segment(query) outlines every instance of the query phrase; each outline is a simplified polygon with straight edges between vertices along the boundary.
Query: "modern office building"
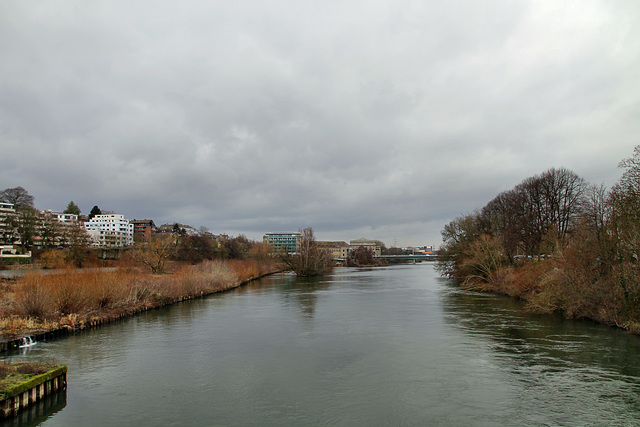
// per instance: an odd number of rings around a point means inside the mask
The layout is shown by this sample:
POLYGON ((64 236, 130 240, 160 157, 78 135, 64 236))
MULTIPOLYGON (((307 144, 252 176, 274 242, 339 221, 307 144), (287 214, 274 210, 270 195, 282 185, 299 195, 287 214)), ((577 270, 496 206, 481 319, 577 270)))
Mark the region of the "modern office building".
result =
POLYGON ((302 233, 298 232, 271 232, 265 234, 263 238, 263 243, 271 246, 276 251, 285 251, 288 253, 293 253, 297 252, 297 248, 300 242, 302 237, 302 233))

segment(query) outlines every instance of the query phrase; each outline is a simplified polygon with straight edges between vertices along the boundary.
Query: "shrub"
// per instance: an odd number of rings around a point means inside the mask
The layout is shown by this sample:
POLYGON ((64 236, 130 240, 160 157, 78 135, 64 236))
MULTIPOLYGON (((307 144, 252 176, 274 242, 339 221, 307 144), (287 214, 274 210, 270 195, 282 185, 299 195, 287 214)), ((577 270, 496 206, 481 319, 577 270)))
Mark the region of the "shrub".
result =
POLYGON ((65 253, 61 250, 57 250, 53 249, 45 252, 41 255, 39 259, 45 269, 59 269, 64 267, 68 263, 67 258, 65 253))
POLYGON ((18 288, 15 294, 15 298, 18 308, 18 313, 26 317, 34 317, 38 319, 44 319, 53 314, 51 308, 51 298, 49 294, 45 289, 46 285, 41 274, 28 274, 23 280, 21 284, 18 288))

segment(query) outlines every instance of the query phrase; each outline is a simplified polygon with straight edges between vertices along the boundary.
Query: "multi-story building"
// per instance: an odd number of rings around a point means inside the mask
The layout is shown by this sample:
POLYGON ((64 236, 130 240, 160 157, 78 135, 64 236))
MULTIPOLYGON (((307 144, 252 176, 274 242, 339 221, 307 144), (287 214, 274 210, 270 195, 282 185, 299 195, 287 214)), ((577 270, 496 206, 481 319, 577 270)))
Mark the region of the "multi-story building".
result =
POLYGON ((285 251, 288 253, 295 253, 302 238, 302 233, 298 232, 271 232, 265 234, 263 238, 263 243, 271 246, 276 252, 281 251, 285 251))
POLYGON ((359 239, 353 240, 350 241, 350 246, 352 250, 360 246, 363 246, 371 250, 374 256, 381 256, 381 246, 377 241, 371 240, 364 238, 359 239))
POLYGON ((334 259, 347 259, 350 249, 349 244, 343 241, 317 241, 317 246, 321 249, 325 249, 330 251, 334 259))
POLYGON ((0 244, 11 245, 19 241, 19 237, 16 224, 16 212, 12 203, 0 202, 0 244))
POLYGON ((54 212, 50 210, 46 210, 42 213, 46 214, 60 222, 65 223, 76 223, 78 220, 78 215, 74 214, 68 214, 64 213, 54 212))
POLYGON ((156 232, 157 228, 153 221, 148 219, 140 220, 134 220, 130 222, 134 225, 134 238, 136 239, 141 238, 139 239, 150 240, 152 234, 156 232))
POLYGON ((134 226, 130 221, 125 219, 123 215, 117 214, 106 214, 95 216, 84 224, 85 228, 93 240, 93 245, 97 247, 106 248, 120 248, 133 245, 134 226))
POLYGON ((73 238, 71 236, 76 234, 72 232, 75 227, 80 227, 78 220, 78 215, 55 212, 48 210, 41 211, 35 228, 36 234, 33 239, 34 245, 41 248, 60 247, 66 247, 72 245, 73 238))

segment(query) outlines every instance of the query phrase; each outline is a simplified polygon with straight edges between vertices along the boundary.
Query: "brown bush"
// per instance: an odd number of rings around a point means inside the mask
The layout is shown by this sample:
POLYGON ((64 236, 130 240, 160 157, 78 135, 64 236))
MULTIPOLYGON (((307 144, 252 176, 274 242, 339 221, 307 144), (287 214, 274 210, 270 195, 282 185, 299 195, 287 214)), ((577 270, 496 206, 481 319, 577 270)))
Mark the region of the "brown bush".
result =
POLYGON ((464 273, 465 278, 463 285, 468 288, 472 288, 485 291, 498 291, 500 278, 498 274, 507 263, 506 252, 499 239, 495 237, 484 234, 469 245, 463 253, 461 259, 459 270, 464 273))
POLYGON ((16 334, 21 331, 48 330, 61 326, 76 328, 100 318, 109 319, 178 301, 228 289, 255 278, 262 274, 279 270, 279 266, 275 264, 265 264, 252 260, 235 260, 230 262, 220 261, 209 261, 193 266, 184 266, 175 273, 162 275, 143 273, 131 266, 109 270, 81 270, 70 268, 52 274, 30 273, 13 284, 16 293, 3 292, 8 302, 1 307, 3 311, 0 326, 5 334, 16 334), (29 319, 33 319, 33 325, 27 325, 29 319), (47 323, 45 319, 53 321, 47 323))
POLYGON ((17 314, 27 317, 33 317, 39 319, 43 319, 47 318, 53 314, 51 296, 46 288, 46 283, 41 274, 32 273, 25 276, 18 287, 14 296, 17 308, 17 314))
POLYGON ((39 260, 42 264, 44 269, 57 269, 64 268, 68 263, 67 257, 65 253, 61 250, 57 250, 53 249, 45 252, 39 257, 39 260))

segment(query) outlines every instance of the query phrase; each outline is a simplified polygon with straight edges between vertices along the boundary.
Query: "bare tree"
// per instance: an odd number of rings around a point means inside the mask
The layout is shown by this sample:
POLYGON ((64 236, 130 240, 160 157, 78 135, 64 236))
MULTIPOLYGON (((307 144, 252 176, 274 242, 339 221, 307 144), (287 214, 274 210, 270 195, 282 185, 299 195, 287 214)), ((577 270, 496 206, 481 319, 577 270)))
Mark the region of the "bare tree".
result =
POLYGON ((296 253, 292 254, 284 254, 282 258, 285 263, 299 276, 307 277, 323 275, 331 271, 333 267, 334 262, 330 251, 318 248, 315 239, 312 228, 308 227, 303 230, 299 245, 297 247, 296 253))
POLYGON ((16 211, 17 215, 17 230, 22 247, 26 250, 30 249, 39 233, 39 229, 42 219, 42 214, 36 209, 30 206, 24 206, 16 211))
POLYGON ((512 190, 500 194, 484 207, 481 214, 484 231, 500 238, 509 258, 516 254, 537 255, 543 252, 556 251, 566 244, 566 238, 573 229, 585 206, 587 185, 584 180, 574 173, 564 168, 557 169, 553 168, 541 174, 525 179, 512 190))
POLYGON ((133 252, 134 259, 135 259, 146 266, 155 274, 162 274, 166 272, 167 264, 174 255, 176 248, 176 236, 172 234, 169 234, 158 237, 150 242, 142 242, 137 244, 133 252))
POLYGON ((24 207, 34 207, 34 197, 29 194, 23 187, 19 186, 12 188, 8 188, 1 192, 0 193, 0 201, 13 204, 15 209, 17 210, 24 207))

